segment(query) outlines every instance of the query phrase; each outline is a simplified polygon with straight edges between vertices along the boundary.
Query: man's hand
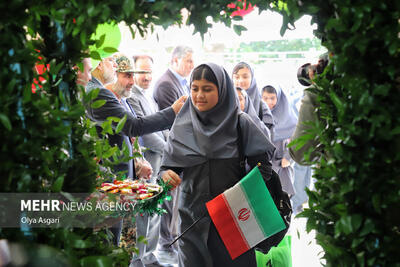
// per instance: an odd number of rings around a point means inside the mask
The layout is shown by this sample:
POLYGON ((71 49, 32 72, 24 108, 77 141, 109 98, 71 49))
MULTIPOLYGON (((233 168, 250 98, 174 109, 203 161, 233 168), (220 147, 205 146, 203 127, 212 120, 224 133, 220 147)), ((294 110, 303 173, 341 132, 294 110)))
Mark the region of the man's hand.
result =
POLYGON ((281 163, 282 168, 286 168, 286 167, 290 166, 290 161, 285 158, 282 158, 281 163))
POLYGON ((175 113, 176 114, 178 113, 187 99, 187 96, 181 96, 179 99, 174 102, 171 106, 175 113))
POLYGON ((181 183, 181 179, 178 174, 171 170, 167 170, 162 173, 162 178, 164 182, 172 186, 172 189, 174 189, 181 183))
POLYGON ((150 179, 153 172, 152 168, 150 164, 147 160, 142 160, 137 162, 137 164, 139 164, 139 166, 138 170, 136 174, 138 178, 150 179))

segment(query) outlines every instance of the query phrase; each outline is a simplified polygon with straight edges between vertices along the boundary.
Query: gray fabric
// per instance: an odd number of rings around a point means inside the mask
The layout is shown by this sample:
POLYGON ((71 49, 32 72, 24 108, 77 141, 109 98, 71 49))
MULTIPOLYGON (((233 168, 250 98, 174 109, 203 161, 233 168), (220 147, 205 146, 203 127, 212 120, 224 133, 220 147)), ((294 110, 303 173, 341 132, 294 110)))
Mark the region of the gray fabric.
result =
POLYGON ((271 135, 274 131, 275 126, 276 122, 271 111, 268 106, 264 101, 261 101, 261 106, 262 120, 266 126, 270 129, 271 133, 271 135))
MULTIPOLYGON (((238 115, 240 111, 238 104, 237 93, 229 76, 222 67, 212 63, 207 64, 212 69, 218 82, 218 92, 219 96, 218 103, 211 110, 204 112, 199 112, 194 106, 190 97, 186 102, 179 113, 171 129, 165 151, 162 165, 166 166, 181 167, 185 167, 192 166, 203 163, 208 159, 221 158, 230 158, 238 156, 237 139, 237 125, 238 115)), ((275 150, 273 146, 263 132, 252 122, 246 124, 243 138, 245 140, 251 139, 255 142, 248 142, 247 146, 244 146, 244 152, 246 156, 251 156, 275 150)), ((244 114, 246 118, 250 119, 247 114, 244 114)))
POLYGON ((276 123, 274 129, 273 141, 278 141, 287 139, 291 137, 295 129, 297 122, 297 116, 288 98, 285 93, 280 86, 273 86, 277 93, 277 102, 275 106, 271 110, 272 114, 274 117, 276 123))
POLYGON ((167 213, 163 214, 161 218, 160 230, 160 234, 158 242, 160 248, 158 249, 165 251, 170 251, 177 250, 177 242, 171 247, 168 245, 177 237, 178 231, 178 209, 179 203, 178 203, 180 195, 180 189, 178 188, 171 192, 170 196, 172 200, 163 202, 163 208, 166 209, 167 213))
MULTIPOLYGON (((161 218, 157 215, 150 216, 146 214, 142 216, 136 216, 136 233, 137 241, 140 236, 146 237, 148 243, 137 242, 137 247, 139 250, 139 255, 135 255, 134 260, 134 266, 139 264, 141 264, 135 261, 139 261, 144 264, 155 262, 157 260, 154 254, 157 247, 158 239, 160 231, 160 224, 161 218)), ((153 170, 153 175, 149 182, 151 183, 155 183, 161 162, 162 152, 166 142, 161 131, 152 133, 141 136, 142 140, 143 146, 149 149, 143 153, 145 158, 151 165, 153 170)), ((131 97, 127 98, 126 100, 134 110, 139 118, 140 117, 151 115, 157 112, 155 110, 151 105, 146 97, 138 87, 134 86, 131 93, 131 97)))
POLYGON ((245 99, 245 106, 243 112, 247 113, 250 117, 255 123, 255 124, 260 126, 261 130, 265 133, 269 140, 271 140, 271 133, 269 129, 264 123, 264 122, 260 120, 260 119, 256 113, 251 101, 248 95, 244 89, 240 89, 245 99))
POLYGON ((157 81, 154 86, 153 97, 157 103, 160 110, 170 107, 178 98, 184 95, 187 95, 184 89, 179 81, 172 72, 168 69, 157 81))
POLYGON ((132 264, 135 266, 139 266, 139 261, 143 264, 147 264, 152 263, 158 261, 154 253, 157 247, 159 233, 160 219, 161 219, 159 215, 150 216, 147 214, 143 214, 143 216, 136 216, 136 246, 139 250, 139 255, 135 254, 132 261, 137 263, 132 264), (141 236, 146 236, 147 244, 142 242, 138 242, 138 238, 141 236))
POLYGON ((289 167, 282 168, 281 164, 282 158, 286 158, 288 161, 293 162, 289 154, 287 146, 288 142, 288 140, 281 140, 279 141, 274 141, 273 144, 275 145, 276 149, 272 162, 272 167, 274 171, 278 174, 281 182, 282 188, 282 189, 290 195, 295 195, 295 191, 293 183, 294 183, 294 173, 292 165, 288 166, 289 167))

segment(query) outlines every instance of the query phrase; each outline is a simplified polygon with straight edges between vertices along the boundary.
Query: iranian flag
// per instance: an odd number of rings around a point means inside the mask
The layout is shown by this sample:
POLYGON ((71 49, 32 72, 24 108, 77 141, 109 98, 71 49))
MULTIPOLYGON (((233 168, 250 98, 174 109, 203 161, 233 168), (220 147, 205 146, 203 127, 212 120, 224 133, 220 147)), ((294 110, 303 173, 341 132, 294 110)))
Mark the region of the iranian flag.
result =
POLYGON ((264 182, 258 167, 256 167, 244 177, 244 178, 235 185, 205 204, 212 220, 232 259, 236 258, 265 239, 285 229, 286 226, 264 182))

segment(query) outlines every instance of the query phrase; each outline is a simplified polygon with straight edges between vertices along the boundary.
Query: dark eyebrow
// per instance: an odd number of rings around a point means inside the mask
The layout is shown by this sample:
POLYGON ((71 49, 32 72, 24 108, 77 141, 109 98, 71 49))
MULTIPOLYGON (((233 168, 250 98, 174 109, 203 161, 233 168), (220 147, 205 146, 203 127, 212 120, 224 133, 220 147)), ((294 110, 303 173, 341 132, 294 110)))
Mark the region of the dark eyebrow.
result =
POLYGON ((152 73, 152 71, 144 70, 137 70, 139 71, 134 71, 135 74, 141 74, 152 73))

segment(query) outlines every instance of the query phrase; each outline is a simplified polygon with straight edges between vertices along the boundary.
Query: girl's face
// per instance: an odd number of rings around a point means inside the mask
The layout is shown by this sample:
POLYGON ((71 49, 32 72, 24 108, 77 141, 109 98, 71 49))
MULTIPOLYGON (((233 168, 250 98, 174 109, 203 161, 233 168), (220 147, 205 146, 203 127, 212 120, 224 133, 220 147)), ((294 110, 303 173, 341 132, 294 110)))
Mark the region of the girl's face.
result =
POLYGON ((197 109, 201 112, 207 111, 212 109, 218 102, 218 89, 216 85, 215 84, 204 79, 200 79, 202 80, 193 80, 191 86, 191 98, 192 102, 197 109))
POLYGON ((277 98, 276 94, 273 93, 263 92, 262 97, 263 101, 268 105, 271 110, 274 108, 277 102, 277 98))
POLYGON ((252 75, 250 70, 247 68, 242 68, 237 71, 237 73, 233 74, 233 79, 235 87, 239 87, 245 90, 248 90, 251 84, 252 79, 252 75))
POLYGON ((245 108, 245 98, 242 93, 241 90, 237 90, 238 97, 240 105, 240 108, 243 112, 245 108))

